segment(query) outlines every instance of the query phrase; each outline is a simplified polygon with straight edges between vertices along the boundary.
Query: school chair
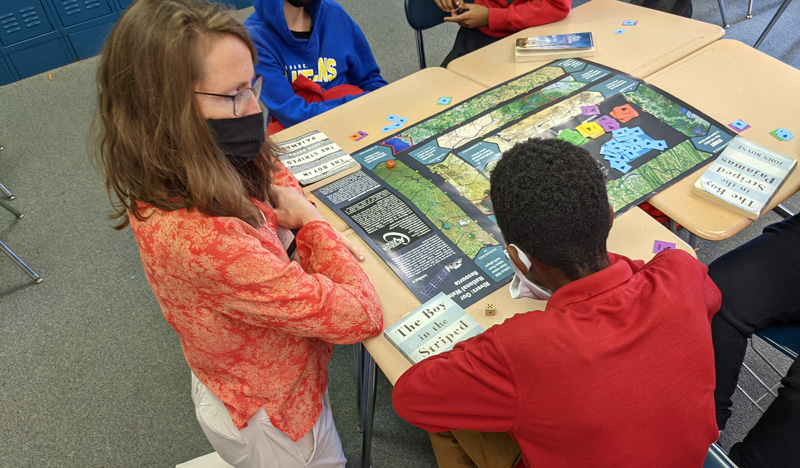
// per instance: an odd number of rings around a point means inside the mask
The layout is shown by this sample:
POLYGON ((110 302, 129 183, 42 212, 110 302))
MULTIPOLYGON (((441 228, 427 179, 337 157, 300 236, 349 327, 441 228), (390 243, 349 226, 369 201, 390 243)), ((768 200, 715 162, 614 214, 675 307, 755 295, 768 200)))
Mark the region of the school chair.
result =
POLYGON ((444 22, 444 18, 448 14, 440 9, 433 0, 404 0, 404 7, 407 20, 409 24, 415 31, 417 51, 420 69, 426 68, 426 64, 422 31, 431 28, 444 22))
MULTIPOLYGON (((800 325, 775 325, 754 333, 760 338, 780 351, 792 359, 796 359, 800 350, 800 325)), ((757 375, 746 363, 743 363, 743 368, 756 379, 756 380, 766 391, 759 396, 749 394, 740 384, 737 384, 737 388, 757 409, 763 413, 766 409, 761 406, 761 401, 769 395, 777 396, 776 391, 781 382, 769 386, 762 376, 757 375)), ((750 338, 750 348, 780 377, 784 376, 781 370, 762 352, 753 345, 753 340, 750 338)))
MULTIPOLYGON (((14 200, 16 197, 13 193, 8 190, 1 182, 0 184, 0 191, 2 191, 8 199, 9 200, 14 200)), ((0 145, 0 151, 4 150, 4 146, 0 145)))
MULTIPOLYGON (((18 257, 7 245, 0 241, 0 248, 13 262, 27 273, 32 279, 35 284, 41 283, 43 279, 18 257)), ((24 214, 7 205, 5 202, 0 201, 0 205, 8 211, 15 215, 16 218, 20 219, 25 216, 24 214)))
POLYGON ((738 468, 728 457, 724 450, 715 443, 710 446, 707 457, 702 468, 738 468))
MULTIPOLYGON (((44 280, 37 274, 20 259, 7 245, 0 241, 0 248, 9 258, 29 275, 36 284, 40 283, 44 280)), ((0 201, 0 205, 15 216, 18 219, 24 218, 24 214, 15 209, 6 203, 7 202, 0 201)), ((17 197, 11 193, 5 186, 0 183, 0 191, 2 191, 9 200, 13 200, 17 197)), ((0 144, 0 152, 5 148, 0 144)))
MULTIPOLYGON (((442 11, 433 0, 404 0, 404 6, 407 22, 415 31, 418 58, 421 69, 426 68, 426 64, 423 39, 422 31, 438 25, 444 22, 444 19, 449 13, 442 11)), ((466 0, 466 3, 473 3, 475 0, 466 0)))

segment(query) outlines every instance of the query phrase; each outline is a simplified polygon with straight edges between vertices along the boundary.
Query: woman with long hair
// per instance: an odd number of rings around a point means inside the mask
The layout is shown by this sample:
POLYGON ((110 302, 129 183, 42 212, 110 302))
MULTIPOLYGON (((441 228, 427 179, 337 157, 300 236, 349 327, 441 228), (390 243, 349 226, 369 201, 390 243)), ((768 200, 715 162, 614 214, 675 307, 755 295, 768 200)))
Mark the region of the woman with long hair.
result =
POLYGON ((145 273, 165 317, 176 332, 192 374, 192 394, 201 428, 224 460, 238 467, 290 466, 341 467, 346 461, 333 423, 327 393, 327 368, 334 344, 352 344, 382 331, 382 317, 376 293, 353 255, 363 258, 355 246, 330 227, 316 208, 305 199, 295 179, 276 158, 275 146, 265 138, 263 114, 257 101, 262 79, 254 74, 255 48, 243 27, 220 5, 197 0, 136 0, 118 20, 101 57, 98 74, 98 144, 95 158, 104 175, 120 230, 129 224, 137 241, 145 273), (285 251, 292 242, 291 229, 296 230, 294 262, 285 251))

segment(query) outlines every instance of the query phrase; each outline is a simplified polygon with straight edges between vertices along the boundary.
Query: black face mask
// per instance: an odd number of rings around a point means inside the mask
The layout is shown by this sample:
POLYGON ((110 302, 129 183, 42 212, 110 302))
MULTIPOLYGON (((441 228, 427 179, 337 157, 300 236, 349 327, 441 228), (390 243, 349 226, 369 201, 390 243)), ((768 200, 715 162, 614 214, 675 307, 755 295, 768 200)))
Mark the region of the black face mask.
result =
POLYGON ((265 140, 264 113, 260 112, 249 116, 225 119, 207 119, 216 141, 225 154, 229 162, 235 167, 241 167, 254 159, 258 153, 265 140))
POLYGON ((306 7, 306 8, 310 5, 313 0, 287 0, 290 4, 296 7, 306 7))

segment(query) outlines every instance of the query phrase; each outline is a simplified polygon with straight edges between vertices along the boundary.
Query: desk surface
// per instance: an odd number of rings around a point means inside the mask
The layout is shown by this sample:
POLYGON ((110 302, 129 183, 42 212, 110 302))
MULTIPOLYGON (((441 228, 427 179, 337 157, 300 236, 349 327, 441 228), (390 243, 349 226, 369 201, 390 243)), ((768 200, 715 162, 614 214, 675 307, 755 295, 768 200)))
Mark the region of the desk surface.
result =
POLYGON ((546 25, 529 28, 451 62, 447 69, 489 87, 493 86, 539 67, 550 60, 522 63, 516 63, 514 57, 514 45, 517 38, 588 31, 592 32, 595 44, 595 55, 584 59, 606 65, 637 77, 643 78, 721 38, 725 33, 721 27, 614 0, 593 0, 576 8, 563 20, 546 25), (622 26, 625 20, 638 20, 637 26, 622 26), (617 29, 625 29, 625 34, 614 34, 617 29))
MULTIPOLYGON (((381 128, 388 124, 386 117, 392 114, 408 118, 407 127, 449 108, 466 99, 485 90, 486 87, 439 67, 433 67, 416 72, 383 88, 373 91, 343 105, 277 133, 273 138, 277 142, 288 140, 315 130, 321 130, 345 151, 351 154, 376 142, 391 134, 381 132, 381 128), (368 133, 367 137, 358 141, 351 140, 349 136, 359 131, 368 133), (440 97, 452 97, 450 105, 440 105, 436 103, 440 97)), ((347 225, 322 203, 310 194, 312 190, 354 171, 354 168, 304 188, 307 195, 313 199, 324 216, 329 219, 333 227, 342 231, 349 229, 347 225)))
MULTIPOLYGON (((800 160, 800 137, 788 141, 778 141, 768 133, 780 127, 800 134, 800 114, 796 106, 800 99, 800 71, 748 46, 734 40, 721 40, 652 75, 647 81, 685 101, 724 125, 740 118, 752 127, 740 133, 743 137, 800 160)), ((749 219, 692 194, 691 188, 701 172, 699 170, 649 199, 650 203, 698 236, 710 240, 722 240, 730 237, 751 223, 749 219)), ((800 189, 800 171, 796 167, 768 206, 770 210, 800 189)))
MULTIPOLYGON (((654 239, 676 243, 678 248, 694 254, 694 250, 636 206, 615 219, 607 244, 609 251, 622 254, 630 258, 648 260, 654 256, 653 249, 654 239)), ((358 244, 367 257, 362 266, 375 286, 382 305, 384 317, 384 329, 393 324, 405 314, 419 307, 420 303, 402 283, 393 272, 355 233, 351 231, 350 238, 358 244)), ((511 298, 507 287, 502 287, 466 309, 485 329, 500 323, 518 313, 544 308, 545 302, 526 299, 515 300, 511 298), (495 316, 486 316, 484 310, 486 303, 494 303, 497 311, 495 316)), ((388 379, 393 384, 412 365, 382 334, 363 341, 365 346, 388 379)))

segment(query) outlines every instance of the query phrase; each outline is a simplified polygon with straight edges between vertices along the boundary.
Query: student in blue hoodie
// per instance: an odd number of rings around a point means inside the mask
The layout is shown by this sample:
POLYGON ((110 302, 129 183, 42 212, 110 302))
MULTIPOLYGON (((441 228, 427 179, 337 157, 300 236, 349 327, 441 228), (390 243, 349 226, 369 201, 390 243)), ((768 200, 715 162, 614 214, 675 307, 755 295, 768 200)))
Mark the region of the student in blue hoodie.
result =
POLYGON ((263 76, 262 102, 266 105, 270 115, 284 127, 289 127, 356 98, 353 93, 368 92, 386 85, 363 32, 339 4, 331 0, 253 0, 255 11, 244 24, 259 52, 256 73, 263 76))

